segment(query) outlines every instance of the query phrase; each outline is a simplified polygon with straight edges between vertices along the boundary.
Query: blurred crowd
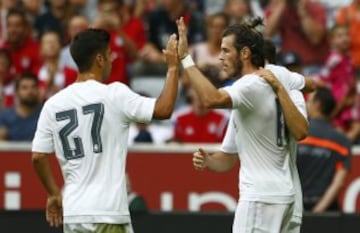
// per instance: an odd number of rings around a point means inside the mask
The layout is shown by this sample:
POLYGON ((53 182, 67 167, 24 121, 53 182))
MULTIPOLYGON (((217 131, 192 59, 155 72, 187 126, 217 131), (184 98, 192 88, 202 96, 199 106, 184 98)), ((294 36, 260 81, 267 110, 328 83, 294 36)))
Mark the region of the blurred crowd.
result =
MULTIPOLYGON (((166 66, 162 52, 170 35, 177 32, 175 20, 183 16, 188 29, 188 39, 191 46, 191 54, 195 62, 208 78, 218 87, 229 85, 233 82, 222 70, 218 56, 221 50, 221 33, 230 24, 245 22, 254 17, 264 17, 264 26, 258 29, 277 46, 278 58, 276 62, 313 79, 318 86, 330 89, 336 101, 336 106, 331 115, 333 125, 353 143, 359 143, 360 124, 360 36, 360 0, 0 0, 0 140, 31 141, 35 130, 38 114, 44 101, 76 80, 77 68, 70 55, 69 42, 78 32, 88 27, 101 28, 109 31, 111 35, 111 48, 113 52, 113 64, 111 73, 107 83, 118 81, 125 83, 143 95, 154 96, 158 94, 154 90, 161 88, 166 72, 166 66), (158 81, 149 84, 154 78, 158 81)), ((158 144, 167 143, 220 143, 225 131, 229 113, 225 111, 210 110, 202 106, 195 93, 190 87, 186 76, 182 75, 177 109, 169 123, 165 124, 151 123, 150 125, 138 124, 131 126, 129 143, 146 142, 158 144)))

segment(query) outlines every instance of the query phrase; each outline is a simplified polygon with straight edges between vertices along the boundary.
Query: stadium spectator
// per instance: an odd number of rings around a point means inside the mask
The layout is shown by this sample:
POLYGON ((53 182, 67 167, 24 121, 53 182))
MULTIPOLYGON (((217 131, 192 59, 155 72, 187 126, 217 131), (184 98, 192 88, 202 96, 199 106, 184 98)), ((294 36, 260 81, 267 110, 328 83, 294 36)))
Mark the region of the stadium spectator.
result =
POLYGON ((267 21, 264 31, 264 35, 269 37, 274 36, 278 31, 281 38, 281 52, 287 52, 291 51, 297 53, 300 57, 303 64, 303 74, 307 76, 318 72, 326 57, 328 49, 326 34, 326 12, 321 3, 308 0, 274 0, 271 5, 268 12, 267 21))
POLYGON ((76 70, 66 66, 63 66, 60 61, 61 45, 61 40, 60 35, 56 32, 47 31, 42 35, 41 40, 41 55, 43 62, 38 74, 39 82, 40 93, 40 97, 41 101, 44 101, 65 87, 71 84, 76 80, 77 74, 76 70))
POLYGON ((127 35, 125 33, 123 26, 124 26, 123 22, 122 15, 124 9, 124 5, 123 1, 113 0, 100 0, 98 4, 98 17, 95 21, 93 25, 96 28, 100 28, 110 32, 111 36, 110 44, 112 51, 112 58, 113 60, 111 73, 109 79, 104 82, 107 83, 111 83, 115 81, 119 81, 129 85, 129 75, 127 71, 127 65, 137 57, 137 47, 135 42, 127 35))
POLYGON ((67 30, 66 27, 70 18, 76 13, 76 9, 72 6, 69 0, 46 0, 47 7, 47 11, 36 18, 34 23, 34 27, 36 31, 39 38, 40 38, 42 34, 46 31, 56 31, 60 34, 62 43, 63 43, 67 40, 66 35, 67 30))
MULTIPOLYGON (((85 16, 81 15, 75 15, 69 20, 68 31, 68 35, 70 39, 71 40, 75 35, 81 31, 82 31, 89 27, 89 22, 87 18, 85 16)), ((78 69, 70 53, 70 42, 69 44, 62 48, 60 60, 61 65, 64 66, 69 67, 73 69, 78 70, 78 69)))
POLYGON ((37 75, 40 65, 41 65, 39 53, 39 43, 31 37, 31 28, 27 20, 26 15, 24 11, 20 9, 13 8, 9 10, 7 17, 7 38, 3 44, 0 47, 5 48, 9 50, 11 55, 14 77, 18 76, 24 73, 29 72, 37 75))
POLYGON ((36 76, 31 74, 24 74, 16 79, 15 87, 16 101, 14 106, 5 109, 0 111, 0 140, 15 141, 31 141, 34 136, 41 107, 39 100, 38 80, 36 76))
POLYGON ((175 35, 171 36, 167 47, 164 51, 169 68, 163 90, 157 99, 143 97, 133 92, 125 85, 119 82, 104 86, 101 81, 109 76, 112 65, 109 33, 103 30, 95 29, 88 29, 76 35, 71 44, 71 53, 79 69, 78 82, 66 88, 48 100, 41 112, 37 129, 32 145, 33 157, 33 166, 48 195, 46 210, 47 220, 51 226, 59 227, 64 221, 64 232, 86 232, 90 228, 97 232, 126 232, 131 224, 127 198, 125 170, 128 134, 128 127, 131 122, 147 122, 153 119, 166 119, 170 117, 175 104, 178 88, 178 71, 177 41, 175 35), (63 194, 56 183, 50 167, 49 158, 54 151, 61 167, 65 185, 63 194))
POLYGON ((4 107, 9 107, 13 105, 14 101, 14 79, 11 70, 12 65, 11 56, 8 50, 0 48, 0 110, 4 107))
POLYGON ((339 9, 336 15, 336 23, 342 25, 347 26, 349 31, 349 35, 351 39, 350 42, 350 48, 353 65, 355 66, 357 79, 358 78, 360 78, 360 24, 360 20, 358 16, 360 13, 360 0, 353 0, 351 4, 347 6, 343 7, 339 9))
POLYGON ((250 0, 227 0, 226 3, 225 8, 225 12, 229 15, 231 20, 231 24, 245 22, 251 19, 252 13, 250 5, 250 0))
POLYGON ((318 88, 316 92, 311 94, 307 102, 307 106, 308 114, 310 119, 309 124, 309 136, 299 143, 298 147, 297 162, 300 177, 303 191, 304 208, 309 211, 320 213, 326 211, 340 211, 337 198, 338 193, 344 182, 350 166, 351 156, 351 143, 344 135, 340 133, 331 125, 330 120, 331 114, 335 107, 336 103, 331 91, 326 88, 318 88))
POLYGON ((359 126, 360 124, 359 112, 360 110, 357 106, 356 99, 357 94, 355 72, 349 53, 350 40, 347 26, 342 25, 336 25, 331 29, 330 36, 330 40, 332 49, 327 58, 325 64, 317 78, 320 85, 328 87, 331 90, 336 102, 336 106, 331 116, 332 116, 334 125, 340 130, 345 133, 349 132, 350 140, 354 142, 360 132, 359 126))
MULTIPOLYGON (((221 45, 222 33, 225 28, 229 26, 230 20, 228 16, 224 13, 217 13, 207 17, 207 37, 206 41, 194 44, 190 48, 190 53, 199 69, 210 69, 209 66, 220 69, 221 65, 221 61, 220 61, 219 57, 221 50, 221 45)), ((218 78, 222 80, 226 78, 226 72, 219 70, 219 74, 218 78)), ((184 83, 187 83, 185 75, 184 83)))
POLYGON ((0 43, 2 43, 6 40, 7 36, 7 20, 6 20, 9 9, 16 8, 21 6, 21 0, 1 0, 0 3, 0 43))
POLYGON ((173 120, 174 130, 172 141, 183 143, 217 143, 221 142, 225 133, 226 128, 228 121, 227 115, 223 112, 216 110, 207 109, 201 102, 198 97, 198 96, 194 90, 191 88, 187 90, 187 99, 190 106, 181 108, 174 113, 173 120))
POLYGON ((158 7, 149 13, 148 22, 148 34, 149 42, 139 52, 139 57, 140 61, 133 65, 134 76, 153 75, 163 75, 166 71, 166 67, 164 64, 164 60, 161 51, 165 46, 169 36, 173 33, 177 33, 176 20, 181 16, 183 16, 188 27, 188 38, 190 44, 201 42, 205 40, 205 25, 204 16, 200 13, 196 11, 192 11, 189 9, 186 1, 170 0, 161 0, 158 7))

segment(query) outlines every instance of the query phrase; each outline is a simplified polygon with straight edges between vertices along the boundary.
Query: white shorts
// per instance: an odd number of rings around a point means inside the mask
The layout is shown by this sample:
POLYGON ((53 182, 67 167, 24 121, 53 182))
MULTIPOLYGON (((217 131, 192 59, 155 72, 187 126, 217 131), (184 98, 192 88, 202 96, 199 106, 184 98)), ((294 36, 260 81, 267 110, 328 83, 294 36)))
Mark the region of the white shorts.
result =
MULTIPOLYGON (((258 202, 244 201, 239 201, 235 214, 233 225, 233 233, 288 233, 290 227, 295 228, 297 227, 291 223, 293 213, 294 205, 293 203, 289 204, 274 204, 258 202)), ((297 231, 290 231, 295 233, 297 231)))
POLYGON ((74 223, 68 224, 64 223, 63 227, 64 233, 133 233, 133 228, 132 230, 131 224, 115 224, 95 223, 74 223))

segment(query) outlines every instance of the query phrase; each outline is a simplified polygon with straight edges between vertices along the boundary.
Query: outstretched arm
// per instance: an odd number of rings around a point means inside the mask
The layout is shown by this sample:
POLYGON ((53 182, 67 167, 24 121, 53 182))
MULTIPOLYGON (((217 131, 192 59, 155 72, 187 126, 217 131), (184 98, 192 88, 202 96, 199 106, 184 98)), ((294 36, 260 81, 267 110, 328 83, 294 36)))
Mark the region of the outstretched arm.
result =
POLYGON ((175 105, 178 89, 179 66, 178 64, 177 45, 176 34, 172 34, 169 39, 166 50, 163 51, 168 67, 167 75, 163 89, 160 95, 156 101, 153 115, 153 119, 166 119, 170 117, 173 111, 175 105))
POLYGON ((179 37, 178 54, 181 60, 185 72, 189 78, 190 83, 199 96, 200 99, 205 106, 209 108, 231 108, 232 104, 231 97, 225 91, 216 89, 211 83, 199 70, 195 65, 189 53, 188 44, 186 34, 186 27, 184 23, 182 16, 177 22, 179 37))
POLYGON ((291 133, 297 141, 304 139, 308 133, 308 122, 295 105, 291 99, 283 85, 281 84, 271 71, 262 69, 256 73, 268 82, 271 86, 278 97, 284 116, 286 124, 291 133))

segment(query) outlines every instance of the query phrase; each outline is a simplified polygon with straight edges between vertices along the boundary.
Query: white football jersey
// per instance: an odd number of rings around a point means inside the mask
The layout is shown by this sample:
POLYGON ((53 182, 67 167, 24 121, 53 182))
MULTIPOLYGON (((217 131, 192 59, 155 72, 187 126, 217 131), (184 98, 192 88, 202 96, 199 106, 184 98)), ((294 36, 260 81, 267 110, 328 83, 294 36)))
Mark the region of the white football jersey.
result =
POLYGON ((148 122, 152 119, 155 103, 155 99, 140 96, 129 89, 126 85, 119 83, 114 83, 110 85, 105 85, 93 80, 75 83, 62 90, 47 101, 42 109, 32 147, 32 152, 49 153, 55 152, 60 165, 65 182, 63 192, 64 223, 111 223, 118 224, 131 222, 128 209, 125 173, 129 124, 133 121, 142 122, 148 122))
MULTIPOLYGON (((291 221, 295 222, 300 223, 302 222, 303 208, 303 201, 302 190, 296 162, 297 156, 297 142, 294 138, 290 136, 290 168, 293 180, 295 192, 295 200, 293 217, 291 221)), ((291 90, 289 94, 292 100, 299 111, 304 117, 306 120, 307 118, 306 105, 305 100, 303 94, 299 91, 295 90, 291 90)))
MULTIPOLYGON (((241 167, 239 175, 239 187, 241 200, 252 201, 259 201, 269 203, 290 203, 294 201, 295 190, 290 169, 290 162, 289 137, 282 113, 280 103, 270 85, 264 80, 254 74, 244 75, 231 86, 223 88, 231 96, 233 107, 231 119, 229 123, 227 135, 225 135, 222 146, 223 152, 232 153, 237 152, 241 161, 241 167)), ((304 87, 304 78, 299 78, 293 81, 289 76, 289 72, 283 72, 282 67, 274 66, 271 70, 277 77, 287 90, 300 89, 304 87)))

